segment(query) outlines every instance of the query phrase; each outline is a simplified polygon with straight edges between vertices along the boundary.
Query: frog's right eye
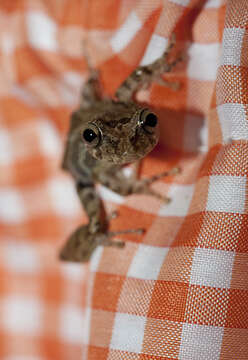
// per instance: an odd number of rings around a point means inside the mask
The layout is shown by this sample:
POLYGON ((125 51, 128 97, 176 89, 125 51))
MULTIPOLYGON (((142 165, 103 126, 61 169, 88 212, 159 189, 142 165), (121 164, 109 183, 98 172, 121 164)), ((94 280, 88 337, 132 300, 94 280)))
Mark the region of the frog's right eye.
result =
POLYGON ((93 124, 90 124, 83 130, 82 135, 82 139, 87 145, 92 146, 94 147, 98 145, 101 139, 101 134, 99 128, 93 124))

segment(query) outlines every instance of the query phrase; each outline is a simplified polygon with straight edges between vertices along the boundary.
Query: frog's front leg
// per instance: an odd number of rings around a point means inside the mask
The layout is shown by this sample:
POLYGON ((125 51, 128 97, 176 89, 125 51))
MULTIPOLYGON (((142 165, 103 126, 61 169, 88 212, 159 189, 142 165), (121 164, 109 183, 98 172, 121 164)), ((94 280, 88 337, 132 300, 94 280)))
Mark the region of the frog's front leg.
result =
POLYGON ((154 182, 164 177, 178 174, 181 170, 178 168, 174 168, 169 171, 166 171, 148 178, 142 179, 137 179, 136 177, 137 167, 133 176, 127 177, 121 169, 117 173, 105 174, 98 179, 104 185, 109 188, 113 191, 119 193, 120 195, 127 196, 133 194, 145 194, 150 195, 166 202, 170 202, 170 199, 158 193, 149 187, 154 182))
POLYGON ((88 108, 93 105, 94 105, 95 102, 100 100, 101 99, 100 94, 100 86, 98 78, 98 73, 97 71, 92 69, 91 71, 90 69, 90 73, 89 77, 82 90, 80 101, 80 107, 83 108, 88 108))
POLYGON ((162 56, 152 63, 146 66, 140 66, 135 69, 130 75, 120 86, 117 90, 115 95, 119 101, 127 102, 131 100, 135 92, 142 88, 146 88, 154 81, 176 90, 179 86, 179 82, 169 82, 162 79, 161 75, 166 72, 170 72, 177 63, 182 60, 182 57, 180 56, 173 61, 168 63, 168 57, 171 51, 175 44, 175 36, 172 36, 168 45, 165 51, 162 56))
POLYGON ((102 202, 95 189, 94 186, 85 186, 85 185, 81 183, 77 183, 77 187, 76 185, 78 195, 83 206, 88 216, 89 220, 88 228, 90 233, 95 233, 106 228, 106 221, 104 208, 102 202))
POLYGON ((101 88, 99 78, 99 74, 97 70, 92 67, 89 56, 87 50, 86 44, 84 44, 84 53, 85 61, 86 61, 89 72, 89 76, 86 82, 83 87, 81 94, 80 103, 80 107, 83 108, 88 108, 101 99, 101 88))
POLYGON ((173 168, 169 171, 165 171, 159 174, 154 175, 149 178, 142 179, 134 181, 132 189, 133 193, 146 194, 153 196, 167 203, 168 203, 172 200, 171 199, 158 193, 152 189, 150 187, 151 184, 164 177, 176 175, 180 173, 180 168, 176 167, 174 168, 173 168))

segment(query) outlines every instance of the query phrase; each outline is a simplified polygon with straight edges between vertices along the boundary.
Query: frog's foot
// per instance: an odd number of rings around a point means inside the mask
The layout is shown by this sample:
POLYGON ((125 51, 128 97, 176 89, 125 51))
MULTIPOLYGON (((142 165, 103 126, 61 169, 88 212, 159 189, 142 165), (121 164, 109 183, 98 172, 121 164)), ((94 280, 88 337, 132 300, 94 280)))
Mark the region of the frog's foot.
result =
POLYGON ((181 171, 182 170, 178 167, 174 167, 169 171, 165 171, 159 174, 153 176, 149 178, 142 180, 145 184, 149 185, 158 180, 164 177, 176 175, 180 173, 181 171))
POLYGON ((92 217, 90 220, 88 227, 89 232, 92 234, 98 233, 101 229, 103 225, 102 221, 97 217, 92 217))
POLYGON ((118 211, 115 210, 113 211, 109 214, 108 213, 107 220, 108 221, 109 221, 118 217, 119 213, 118 215, 118 211))
POLYGON ((134 233, 141 234, 145 233, 143 229, 132 229, 120 231, 112 232, 108 232, 100 231, 93 234, 89 231, 89 225, 85 225, 80 227, 71 235, 66 243, 61 250, 59 254, 59 259, 64 261, 79 262, 84 263, 89 261, 94 251, 99 245, 106 246, 113 246, 119 248, 123 248, 126 244, 122 241, 116 241, 112 240, 112 238, 121 234, 134 233))
POLYGON ((80 101, 80 106, 84 108, 87 108, 94 104, 97 101, 101 99, 101 87, 99 79, 99 72, 95 69, 93 67, 92 62, 91 64, 89 53, 88 53, 86 40, 84 40, 83 45, 83 50, 84 56, 89 72, 89 77, 84 86, 82 90, 80 101))
POLYGON ((177 91, 180 87, 180 82, 176 81, 175 82, 169 81, 164 80, 163 78, 159 78, 156 82, 160 85, 166 86, 167 87, 173 90, 173 91, 177 91))
POLYGON ((184 56, 180 53, 174 60, 170 62, 168 61, 168 57, 170 53, 176 42, 176 39, 175 34, 172 34, 171 38, 167 47, 165 51, 161 57, 157 61, 157 65, 155 73, 155 82, 156 82, 161 85, 165 86, 173 90, 173 91, 177 91, 180 87, 180 82, 176 81, 168 81, 166 80, 162 77, 164 73, 166 73, 171 72, 174 67, 176 67, 176 65, 184 60, 184 56))
MULTIPOLYGON (((144 229, 139 229, 141 228, 137 229, 131 229, 113 232, 103 232, 99 234, 95 234, 98 236, 97 242, 98 240, 99 245, 108 246, 112 246, 121 248, 125 246, 125 243, 122 241, 114 241, 110 239, 121 234, 133 233, 142 234, 144 233, 144 229)), ((118 217, 118 212, 115 210, 114 210, 107 216, 106 220, 109 221, 114 218, 118 217)))
POLYGON ((177 174, 180 173, 180 168, 176 167, 168 171, 166 171, 148 178, 140 180, 134 183, 133 189, 133 193, 145 194, 150 195, 159 199, 160 200, 165 201, 163 202, 168 203, 172 200, 171 199, 158 193, 152 189, 150 187, 151 184, 156 181, 164 177, 177 174))
POLYGON ((62 248, 59 254, 59 259, 65 261, 82 262, 86 262, 90 258, 91 254, 95 247, 93 240, 94 238, 92 234, 90 233, 88 225, 83 225, 78 228, 71 234, 69 238, 65 244, 62 248))
POLYGON ((147 65, 142 66, 138 66, 120 86, 117 90, 115 96, 120 101, 126 102, 131 100, 136 91, 140 90, 141 88, 146 89, 154 81, 162 82, 165 85, 175 90, 179 87, 178 83, 163 81, 162 76, 165 73, 171 72, 174 67, 184 58, 180 55, 173 61, 168 61, 168 58, 171 51, 175 44, 175 34, 173 34, 170 39, 167 47, 161 57, 156 60, 152 63, 147 65))
POLYGON ((112 232, 108 232, 100 235, 98 239, 99 245, 106 246, 112 246, 120 248, 122 248, 125 246, 125 242, 121 241, 116 241, 110 240, 114 237, 123 234, 134 233, 138 234, 142 234, 146 231, 145 230, 140 228, 138 229, 131 229, 120 231, 112 232))

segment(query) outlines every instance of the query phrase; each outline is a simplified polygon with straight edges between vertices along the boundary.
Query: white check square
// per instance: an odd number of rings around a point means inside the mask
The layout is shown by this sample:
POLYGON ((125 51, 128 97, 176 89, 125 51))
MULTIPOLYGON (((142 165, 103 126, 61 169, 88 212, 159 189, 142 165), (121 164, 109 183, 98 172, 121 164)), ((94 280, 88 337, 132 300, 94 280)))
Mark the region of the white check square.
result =
POLYGON ((38 128, 39 138, 39 142, 41 150, 44 155, 57 157, 59 155, 57 154, 62 154, 62 144, 57 132, 55 128, 52 123, 45 119, 41 119, 37 124, 38 128))
POLYGON ((179 356, 179 360, 205 360, 209 359, 214 360, 219 360, 222 342, 222 338, 224 330, 221 328, 212 326, 208 326, 188 324, 184 324, 182 332, 182 338, 180 346, 179 356))
POLYGON ((39 335, 41 328, 41 317, 42 307, 38 300, 34 298, 21 296, 8 296, 3 299, 3 305, 2 320, 4 328, 7 332, 17 333, 29 335, 39 335))
POLYGON ((195 249, 191 273, 190 284, 220 288, 230 288, 230 286, 232 275, 232 271, 235 254, 234 252, 228 251, 211 249, 201 248, 195 249))
POLYGON ((219 8, 222 4, 222 0, 207 0, 206 3, 204 3, 203 7, 206 8, 219 8))
POLYGON ((142 349, 143 338, 145 326, 146 319, 145 317, 128 314, 120 313, 116 313, 115 319, 111 342, 110 348, 129 352, 140 353, 142 349))
POLYGON ((168 197, 172 200, 169 204, 163 204, 160 209, 159 212, 159 216, 186 216, 190 205, 191 201, 193 195, 194 187, 193 185, 172 185, 168 193, 168 197))
POLYGON ((186 6, 190 3, 190 0, 169 0, 172 2, 179 5, 186 6))
POLYGON ((245 32, 245 28, 241 29, 242 28, 225 28, 223 34, 223 40, 222 61, 222 65, 229 65, 240 66, 240 60, 241 56, 242 48, 243 37, 245 32))
POLYGON ((205 44, 195 43, 190 46, 188 53, 189 55, 189 60, 188 64, 187 71, 189 78, 199 80, 211 81, 215 81, 219 62, 220 62, 220 43, 205 44), (201 60, 204 59, 204 62, 201 60))
POLYGON ((133 259, 128 272, 128 276, 131 277, 148 280, 157 280, 161 267, 168 252, 168 248, 156 247, 141 244, 138 249, 133 259))
POLYGON ((248 129, 247 112, 243 104, 233 103, 225 103, 217 107, 217 111, 220 122, 222 133, 224 143, 228 143, 232 140, 248 140, 248 129))
POLYGON ((246 177, 244 176, 213 175, 215 176, 210 176, 210 180, 206 210, 208 211, 212 211, 230 213, 238 213, 243 214, 245 210, 246 192, 246 177))
POLYGON ((64 178, 54 178, 50 179, 47 185, 48 192, 52 203, 53 209, 58 215, 63 216, 74 216, 80 213, 80 206, 78 198, 76 194, 75 187, 70 179, 64 178))
POLYGON ((124 203, 124 197, 106 187, 99 184, 97 188, 101 197, 101 199, 113 202, 113 203, 120 204, 124 203))
POLYGON ((141 61, 141 65, 146 65, 151 63, 156 60, 163 55, 163 51, 164 52, 166 48, 168 43, 168 39, 156 34, 153 34, 150 41, 148 45, 145 53, 141 61))
POLYGON ((6 268, 18 273, 27 273, 32 274, 36 272, 40 269, 39 255, 36 249, 35 245, 19 242, 21 241, 8 241, 4 247, 4 254, 3 261, 6 268))
POLYGON ((64 278, 68 281, 72 281, 79 282, 83 280, 87 273, 85 268, 80 266, 79 265, 78 263, 64 262, 61 265, 61 271, 63 274, 64 278))
POLYGON ((77 344, 81 344, 82 340, 83 332, 83 325, 84 321, 83 316, 83 310, 79 307, 78 307, 71 305, 65 305, 60 307, 60 333, 61 337, 64 341, 77 344))
POLYGON ((29 11, 26 16, 27 18, 27 31, 29 43, 35 48, 51 51, 56 51, 58 47, 57 40, 56 35, 57 37, 57 26, 55 22, 48 16, 45 13, 36 11, 29 11))
POLYGON ((2 188, 0 191, 0 220, 7 223, 18 223, 24 221, 26 217, 26 211, 24 202, 20 192, 13 188, 2 188))
POLYGON ((14 154, 11 141, 10 133, 4 129, 0 128, 0 165, 10 165, 13 161, 15 157, 14 158, 14 154))
POLYGON ((110 43, 112 48, 115 53, 119 53, 121 51, 129 44, 136 34, 141 28, 142 24, 140 20, 134 11, 132 11, 125 22, 123 24, 117 31, 113 37, 112 38, 110 43))
POLYGON ((90 329, 91 313, 91 309, 90 307, 86 307, 84 312, 83 315, 83 328, 81 336, 81 340, 84 345, 88 345, 89 343, 90 333, 90 329))
POLYGON ((193 152, 197 151, 206 152, 208 151, 208 131, 207 120, 205 117, 198 115, 192 114, 188 114, 185 116, 184 129, 183 146, 185 151, 189 152, 193 152))
POLYGON ((98 246, 93 253, 90 261, 90 268, 91 272, 96 272, 98 268, 101 258, 103 251, 103 246, 98 246))

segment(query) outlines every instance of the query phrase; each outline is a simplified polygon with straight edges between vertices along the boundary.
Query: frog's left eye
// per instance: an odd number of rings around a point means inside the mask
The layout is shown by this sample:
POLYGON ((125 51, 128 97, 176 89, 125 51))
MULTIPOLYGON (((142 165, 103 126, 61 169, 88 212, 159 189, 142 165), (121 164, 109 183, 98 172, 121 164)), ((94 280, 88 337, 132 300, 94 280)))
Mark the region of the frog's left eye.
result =
POLYGON ((84 142, 88 145, 93 146, 93 147, 98 145, 101 139, 101 134, 99 128, 93 124, 88 124, 88 126, 83 130, 82 134, 82 138, 84 142))
POLYGON ((158 121, 157 116, 153 113, 146 110, 141 114, 141 123, 144 130, 149 133, 153 133, 157 125, 158 121))

